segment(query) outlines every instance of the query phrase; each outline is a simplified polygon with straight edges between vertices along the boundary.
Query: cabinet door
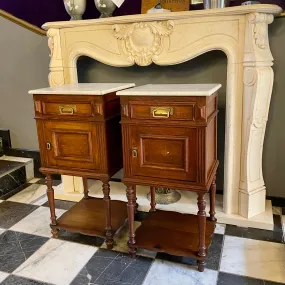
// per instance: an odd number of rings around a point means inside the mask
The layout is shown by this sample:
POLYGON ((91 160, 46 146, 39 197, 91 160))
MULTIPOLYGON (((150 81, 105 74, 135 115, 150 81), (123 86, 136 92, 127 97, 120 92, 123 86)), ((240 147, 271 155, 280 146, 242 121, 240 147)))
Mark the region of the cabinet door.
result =
POLYGON ((154 177, 193 181, 197 181, 197 130, 193 128, 162 127, 158 126, 153 127, 141 126, 130 126, 131 130, 131 163, 132 175, 139 176, 149 176, 154 177))
POLYGON ((84 123, 78 122, 69 122, 47 121, 44 124, 44 135, 46 146, 46 150, 48 162, 48 166, 55 167, 73 168, 82 169, 99 169, 99 155, 97 138, 96 133, 96 128, 93 123, 85 122, 84 123))

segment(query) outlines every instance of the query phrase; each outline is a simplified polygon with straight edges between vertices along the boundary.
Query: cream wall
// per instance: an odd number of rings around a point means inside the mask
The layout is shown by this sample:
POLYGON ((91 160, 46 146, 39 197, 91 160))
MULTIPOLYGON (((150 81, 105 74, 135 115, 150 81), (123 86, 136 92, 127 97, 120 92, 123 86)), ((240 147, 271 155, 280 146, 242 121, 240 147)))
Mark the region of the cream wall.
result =
POLYGON ((35 123, 33 117, 33 104, 31 95, 26 92, 30 89, 40 88, 48 86, 48 78, 49 52, 47 42, 47 38, 36 34, 5 19, 0 17, 0 50, 0 119, 0 128, 9 129, 11 134, 12 143, 12 147, 17 148, 38 149, 38 146, 35 123))

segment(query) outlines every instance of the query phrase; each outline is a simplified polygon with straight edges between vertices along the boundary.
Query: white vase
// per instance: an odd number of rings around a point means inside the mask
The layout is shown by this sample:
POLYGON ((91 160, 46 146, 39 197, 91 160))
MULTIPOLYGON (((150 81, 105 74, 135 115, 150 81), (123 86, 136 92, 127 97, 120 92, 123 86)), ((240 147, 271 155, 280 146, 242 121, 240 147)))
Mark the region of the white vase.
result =
POLYGON ((71 17, 70 21, 71 20, 81 20, 84 13, 86 9, 86 0, 62 0, 64 1, 64 5, 67 12, 71 17))

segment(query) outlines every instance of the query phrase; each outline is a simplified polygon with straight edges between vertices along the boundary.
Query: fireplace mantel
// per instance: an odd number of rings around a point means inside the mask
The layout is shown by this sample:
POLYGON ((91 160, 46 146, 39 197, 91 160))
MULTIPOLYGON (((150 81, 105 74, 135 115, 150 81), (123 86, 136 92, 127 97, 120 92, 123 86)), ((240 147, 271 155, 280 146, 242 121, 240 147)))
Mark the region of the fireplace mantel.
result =
POLYGON ((101 19, 47 23, 42 27, 48 31, 51 56, 49 81, 51 86, 73 83, 77 83, 77 59, 82 55, 88 56, 108 65, 119 67, 135 65, 147 66, 153 63, 160 65, 174 65, 190 60, 204 53, 214 50, 222 50, 227 56, 228 61, 227 78, 225 154, 224 203, 224 213, 229 214, 238 214, 248 219, 265 211, 266 191, 262 171, 262 158, 263 144, 273 84, 273 58, 270 50, 268 38, 268 26, 283 9, 275 5, 251 5, 219 9, 144 15, 135 15, 101 19))

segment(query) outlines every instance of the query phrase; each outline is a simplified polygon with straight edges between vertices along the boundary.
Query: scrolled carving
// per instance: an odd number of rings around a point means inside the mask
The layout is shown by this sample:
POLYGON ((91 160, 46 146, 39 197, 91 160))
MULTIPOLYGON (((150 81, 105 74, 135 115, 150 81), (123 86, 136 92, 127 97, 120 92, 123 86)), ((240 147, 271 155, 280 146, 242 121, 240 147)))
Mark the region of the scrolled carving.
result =
POLYGON ((250 14, 248 21, 254 25, 253 30, 253 35, 255 42, 256 45, 261 49, 265 49, 269 47, 268 40, 268 24, 272 23, 274 19, 273 15, 269 14, 257 13, 250 14))
POLYGON ((257 79, 257 72, 255 68, 245 68, 244 73, 244 80, 243 80, 245 85, 248 86, 252 86, 256 83, 257 79))
POLYGON ((121 42, 124 52, 128 58, 130 62, 135 63, 141 66, 146 66, 151 64, 163 50, 163 38, 169 36, 173 31, 174 25, 174 21, 168 20, 170 21, 156 22, 143 22, 135 23, 128 25, 114 25, 113 28, 114 36, 121 42))

